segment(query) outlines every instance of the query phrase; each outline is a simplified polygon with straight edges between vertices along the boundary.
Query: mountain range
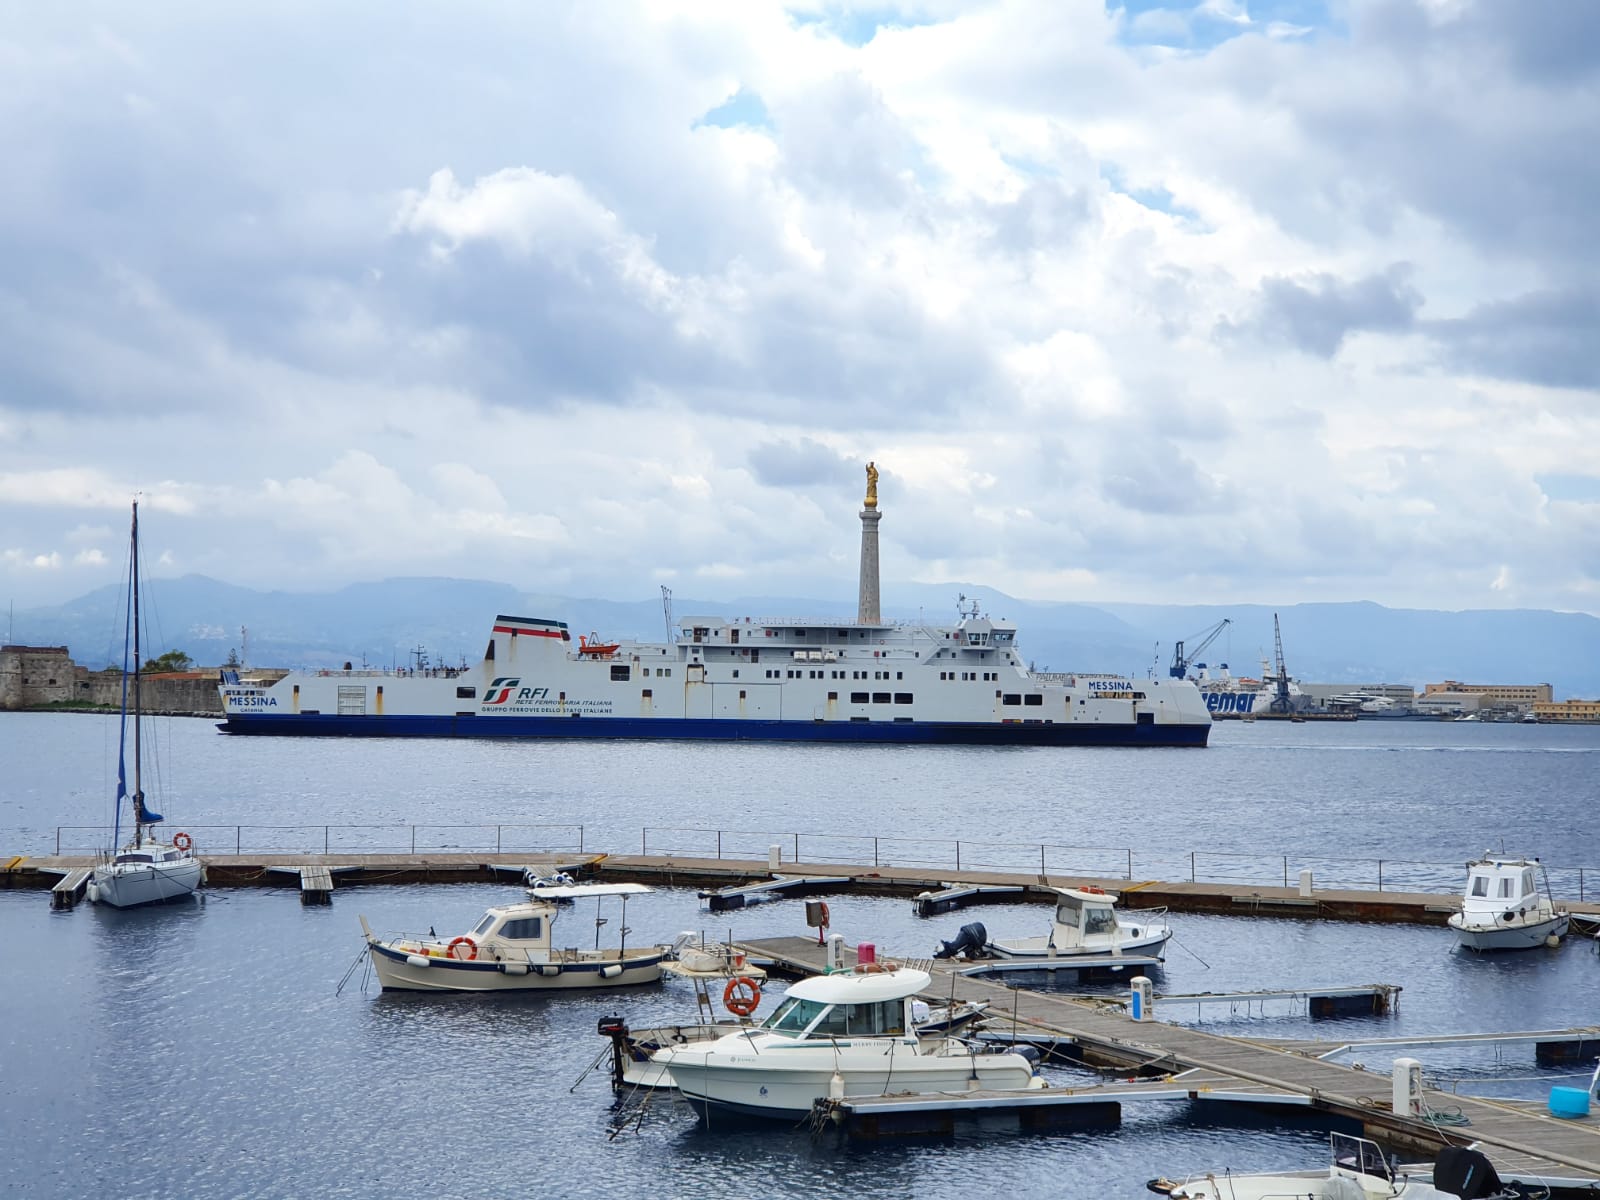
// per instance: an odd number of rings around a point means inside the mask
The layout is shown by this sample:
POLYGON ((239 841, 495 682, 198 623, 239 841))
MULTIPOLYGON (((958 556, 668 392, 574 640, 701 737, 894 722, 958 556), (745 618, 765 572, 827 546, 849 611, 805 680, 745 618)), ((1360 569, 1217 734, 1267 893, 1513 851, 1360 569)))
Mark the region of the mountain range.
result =
MULTIPOLYGON (((1273 615, 1280 617, 1286 666, 1292 677, 1309 682, 1422 684, 1450 679, 1476 683, 1551 683, 1557 698, 1600 696, 1600 617, 1531 609, 1454 611, 1394 609, 1368 602, 1267 605, 1096 605, 1022 600, 979 585, 886 585, 882 605, 885 618, 952 624, 959 595, 989 615, 1016 620, 1022 652, 1037 669, 1122 672, 1136 676, 1167 671, 1179 638, 1191 649, 1224 617, 1232 621, 1197 658, 1214 668, 1226 662, 1235 675, 1257 676, 1274 654, 1273 615)), ((396 578, 317 593, 259 590, 193 575, 147 582, 145 646, 151 656, 175 648, 210 666, 237 654, 250 666, 415 666, 420 653, 432 664, 476 663, 487 641, 492 618, 499 613, 566 620, 575 636, 593 630, 605 637, 663 638, 666 620, 662 600, 612 601, 529 593, 504 583, 440 578, 396 578)), ((95 668, 121 661, 124 595, 110 585, 62 605, 14 612, 8 643, 67 646, 76 662, 95 668)), ((746 597, 722 601, 676 598, 674 616, 800 616, 829 622, 854 619, 855 598, 746 597)))

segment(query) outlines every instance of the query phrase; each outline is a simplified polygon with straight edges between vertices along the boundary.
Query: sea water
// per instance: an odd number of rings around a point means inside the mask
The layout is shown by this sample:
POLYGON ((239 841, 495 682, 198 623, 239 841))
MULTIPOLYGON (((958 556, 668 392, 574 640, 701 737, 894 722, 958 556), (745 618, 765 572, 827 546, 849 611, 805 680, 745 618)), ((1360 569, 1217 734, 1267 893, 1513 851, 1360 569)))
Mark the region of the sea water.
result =
MULTIPOLYGON (((1120 1129, 1033 1135, 977 1128, 943 1140, 848 1145, 780 1124, 704 1123, 663 1095, 618 1132, 602 1055, 598 1018, 618 1013, 637 1026, 693 1018, 693 994, 682 984, 548 998, 380 995, 362 967, 358 913, 380 930, 461 932, 489 905, 519 898, 511 884, 340 888, 330 908, 302 908, 291 889, 213 889, 199 902, 124 912, 89 905, 54 914, 43 892, 0 892, 6 967, 0 986, 0 1181, 16 1195, 233 1196, 439 1195, 934 1196, 1003 1192, 1018 1196, 1143 1197, 1145 1179, 1209 1169, 1313 1168, 1325 1162, 1325 1133, 1289 1118, 1200 1113, 1178 1104, 1126 1105, 1120 1129)), ((779 836, 879 838, 884 854, 946 854, 937 843, 982 846, 1096 847, 1182 868, 1191 854, 1241 854, 1242 869, 1270 876, 1280 859, 1458 863, 1488 847, 1539 855, 1561 867, 1600 866, 1592 802, 1600 729, 1454 724, 1218 725, 1208 751, 1020 750, 282 740, 224 738, 206 721, 171 720, 156 737, 145 786, 171 825, 258 839, 280 826, 312 850, 323 826, 458 828, 477 842, 494 826, 583 826, 585 850, 630 852, 742 829, 751 845, 779 836)), ((1592 1024, 1600 961, 1590 942, 1501 957, 1459 953, 1446 929, 1177 914, 1159 991, 1186 992, 1394 983, 1405 988, 1391 1016, 1314 1021, 1285 1007, 1166 1005, 1157 1014, 1219 1032, 1336 1040, 1592 1024)), ((0 716, 0 853, 51 853, 58 829, 106 824, 115 778, 115 721, 85 715, 0 716)), ((905 900, 838 896, 829 900, 836 933, 919 957, 974 918, 1002 937, 1044 932, 1043 905, 990 906, 919 921, 905 900)), ((691 891, 667 888, 628 903, 629 944, 666 940, 683 928, 739 938, 808 933, 797 901, 711 915, 691 891)), ((1468 1092, 1533 1096, 1578 1080, 1578 1068, 1538 1069, 1523 1047, 1421 1052, 1430 1078, 1468 1092)), ((558 918, 561 944, 615 944, 623 920, 587 901, 558 918)), ((1355 1050, 1345 1058, 1383 1072, 1395 1051, 1355 1050)))

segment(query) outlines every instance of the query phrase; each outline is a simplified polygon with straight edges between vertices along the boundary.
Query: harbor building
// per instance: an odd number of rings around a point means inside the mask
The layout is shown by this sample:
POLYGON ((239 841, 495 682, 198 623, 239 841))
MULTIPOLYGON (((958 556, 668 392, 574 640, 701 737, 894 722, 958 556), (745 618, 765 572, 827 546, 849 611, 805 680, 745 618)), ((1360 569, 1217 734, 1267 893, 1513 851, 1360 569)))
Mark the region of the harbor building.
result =
POLYGON ((1471 694, 1483 696, 1487 702, 1499 702, 1512 705, 1525 706, 1542 703, 1547 704, 1553 701, 1553 686, 1548 683, 1516 685, 1500 684, 1470 684, 1452 680, 1447 680, 1440 683, 1429 683, 1424 686, 1424 695, 1439 693, 1471 694))
POLYGON ((1540 722, 1600 723, 1600 700, 1588 700, 1571 699, 1561 702, 1534 703, 1531 707, 1531 715, 1540 722))

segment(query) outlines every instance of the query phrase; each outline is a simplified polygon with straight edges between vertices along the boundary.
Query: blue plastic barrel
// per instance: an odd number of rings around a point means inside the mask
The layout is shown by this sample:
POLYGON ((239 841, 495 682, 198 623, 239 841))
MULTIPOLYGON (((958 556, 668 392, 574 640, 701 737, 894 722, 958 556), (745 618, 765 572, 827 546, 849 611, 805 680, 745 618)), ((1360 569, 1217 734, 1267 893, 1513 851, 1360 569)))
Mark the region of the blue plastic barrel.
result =
POLYGON ((1590 1112, 1590 1097, 1587 1089, 1568 1087, 1552 1087, 1549 1099, 1549 1109, 1552 1115, 1562 1118, 1586 1118, 1590 1112))

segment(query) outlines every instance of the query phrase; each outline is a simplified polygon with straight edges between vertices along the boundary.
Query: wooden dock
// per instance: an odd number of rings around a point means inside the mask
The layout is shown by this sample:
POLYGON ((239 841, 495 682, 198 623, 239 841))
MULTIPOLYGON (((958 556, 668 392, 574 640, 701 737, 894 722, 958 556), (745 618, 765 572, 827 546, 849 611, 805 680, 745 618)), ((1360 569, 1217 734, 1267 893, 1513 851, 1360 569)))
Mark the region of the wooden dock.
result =
MULTIPOLYGON (((1257 1041, 1222 1036, 1154 1020, 1135 1021, 1118 1010, 1064 996, 1007 987, 954 973, 943 962, 916 964, 934 973, 929 1000, 988 1001, 994 1024, 1028 1027, 1071 1039, 1088 1062, 1124 1069, 1165 1072, 1203 1100, 1202 1077, 1231 1090, 1254 1087, 1264 1104, 1293 1102, 1361 1126, 1369 1135, 1400 1147, 1433 1153, 1446 1144, 1480 1143, 1503 1177, 1537 1179, 1566 1186, 1600 1188, 1600 1114, 1579 1120, 1557 1119, 1534 1107, 1424 1089, 1420 1113, 1391 1112, 1392 1082, 1386 1073, 1360 1070, 1257 1041), (1442 1123, 1437 1114, 1459 1112, 1466 1126, 1442 1123)), ((779 973, 801 978, 823 972, 825 949, 802 937, 744 941, 741 948, 779 973)))
MULTIPOLYGON (((1020 888, 1016 894, 991 897, 1048 903, 1056 899, 1049 888, 1093 886, 1119 894, 1125 910, 1165 907, 1174 912, 1441 925, 1460 907, 1458 898, 1434 893, 1319 888, 1304 896, 1298 888, 1207 882, 1135 880, 1098 876, 853 865, 825 862, 784 862, 784 876, 837 880, 809 889, 814 893, 915 899, 920 893, 970 889, 976 898, 995 888, 1020 888)), ((767 860, 619 854, 528 853, 524 852, 316 853, 201 854, 210 887, 285 886, 294 879, 274 880, 274 868, 327 867, 345 884, 487 882, 531 868, 543 874, 564 870, 598 880, 714 890, 772 882, 772 868, 767 860)), ((0 888, 51 889, 66 872, 94 864, 89 856, 18 856, 0 866, 0 888)), ((1561 902, 1575 917, 1600 921, 1600 903, 1561 902)))

